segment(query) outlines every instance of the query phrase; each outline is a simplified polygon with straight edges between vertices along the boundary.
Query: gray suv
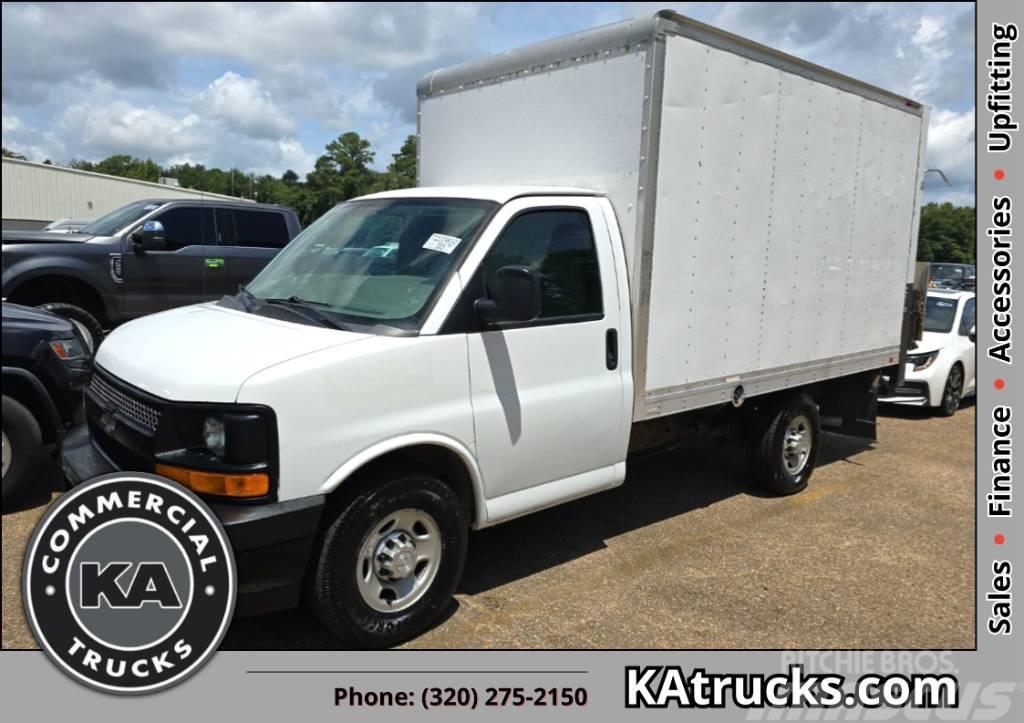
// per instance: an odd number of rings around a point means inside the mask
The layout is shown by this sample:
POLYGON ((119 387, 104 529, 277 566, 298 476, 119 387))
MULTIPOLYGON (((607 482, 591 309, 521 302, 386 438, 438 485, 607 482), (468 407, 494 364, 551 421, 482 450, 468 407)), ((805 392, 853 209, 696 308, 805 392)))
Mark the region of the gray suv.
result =
POLYGON ((57 234, 44 232, 4 231, 2 237, 2 296, 7 300, 30 306, 41 306, 70 319, 94 348, 101 338, 103 329, 142 315, 236 293, 239 287, 253 278, 301 229, 295 212, 283 206, 213 200, 156 199, 132 203, 91 222, 77 233, 57 234))

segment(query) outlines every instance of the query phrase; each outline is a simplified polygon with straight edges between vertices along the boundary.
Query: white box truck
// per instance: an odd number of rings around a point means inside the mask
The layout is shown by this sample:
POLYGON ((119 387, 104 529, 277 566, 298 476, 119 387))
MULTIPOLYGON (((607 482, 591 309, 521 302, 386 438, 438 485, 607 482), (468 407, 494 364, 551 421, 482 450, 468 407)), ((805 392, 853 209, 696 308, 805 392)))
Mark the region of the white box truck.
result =
POLYGON ((358 198, 339 205, 303 232, 237 296, 139 319, 117 329, 97 352, 95 380, 86 395, 87 422, 64 442, 64 465, 72 482, 116 469, 162 474, 208 497, 234 544, 240 577, 240 613, 255 613, 294 605, 304 584, 316 614, 330 630, 354 646, 388 646, 427 627, 443 611, 461 575, 469 529, 482 528, 623 483, 630 453, 671 443, 696 425, 718 424, 744 435, 757 482, 782 495, 806 487, 825 428, 873 437, 878 371, 900 361, 906 289, 913 272, 927 112, 920 104, 666 11, 429 74, 419 85, 419 187, 358 198))

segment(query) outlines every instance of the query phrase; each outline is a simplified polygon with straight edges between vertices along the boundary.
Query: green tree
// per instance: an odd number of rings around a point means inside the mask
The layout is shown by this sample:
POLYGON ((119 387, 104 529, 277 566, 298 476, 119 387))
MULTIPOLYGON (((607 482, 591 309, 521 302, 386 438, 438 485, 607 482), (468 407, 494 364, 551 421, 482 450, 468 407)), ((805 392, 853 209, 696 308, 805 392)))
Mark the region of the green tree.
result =
POLYGON ((2 157, 15 159, 22 160, 27 160, 25 156, 8 149, 5 147, 0 147, 2 150, 2 157))
POLYGON ((373 185, 378 174, 368 167, 375 157, 368 140, 362 139, 357 132, 346 132, 325 146, 326 153, 318 158, 312 171, 306 177, 307 186, 315 195, 315 214, 317 218, 338 203, 369 192, 373 185))
POLYGON ((109 157, 98 163, 90 170, 109 175, 153 182, 157 182, 161 175, 161 168, 151 159, 141 159, 125 154, 118 154, 109 157))
POLYGON ((397 153, 392 154, 392 161, 387 168, 388 172, 400 177, 407 183, 407 187, 415 186, 416 182, 417 158, 417 140, 415 135, 408 135, 397 153))
POLYGON ((392 155, 392 161, 388 166, 386 172, 378 174, 374 184, 370 187, 370 192, 375 192, 413 187, 416 185, 417 141, 415 135, 411 135, 406 138, 398 152, 392 155))
POLYGON ((976 208, 963 206, 955 206, 950 203, 937 204, 929 203, 922 208, 920 222, 917 260, 975 264, 976 257, 976 208))

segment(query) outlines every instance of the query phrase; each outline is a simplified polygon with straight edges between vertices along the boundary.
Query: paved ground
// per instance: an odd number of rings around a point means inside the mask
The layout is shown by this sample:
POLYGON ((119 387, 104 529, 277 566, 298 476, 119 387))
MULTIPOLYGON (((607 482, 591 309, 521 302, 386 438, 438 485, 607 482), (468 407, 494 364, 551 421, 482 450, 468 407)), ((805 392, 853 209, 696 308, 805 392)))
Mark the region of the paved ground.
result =
MULTIPOLYGON (((472 535, 464 580, 444 622, 407 645, 418 648, 742 648, 746 647, 845 648, 969 648, 974 646, 974 407, 968 405, 950 420, 888 410, 880 422, 880 442, 871 446, 827 435, 818 469, 805 493, 784 499, 761 496, 749 486, 735 450, 727 446, 681 450, 636 463, 623 487, 472 535)), ((36 647, 21 613, 19 579, 24 542, 49 499, 48 493, 27 510, 3 515, 3 647, 36 647)), ((337 645, 303 610, 235 622, 225 642, 226 649, 331 648, 337 645)))

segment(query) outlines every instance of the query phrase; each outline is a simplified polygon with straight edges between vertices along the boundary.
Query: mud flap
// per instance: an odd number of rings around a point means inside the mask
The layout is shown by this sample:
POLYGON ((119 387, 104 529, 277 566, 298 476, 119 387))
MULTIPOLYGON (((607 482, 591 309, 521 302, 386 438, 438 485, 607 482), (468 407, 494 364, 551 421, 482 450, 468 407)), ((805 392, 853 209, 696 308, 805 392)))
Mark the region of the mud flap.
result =
POLYGON ((870 371, 831 381, 822 386, 818 397, 822 428, 831 432, 875 441, 877 437, 876 430, 878 390, 880 375, 879 371, 870 371))

